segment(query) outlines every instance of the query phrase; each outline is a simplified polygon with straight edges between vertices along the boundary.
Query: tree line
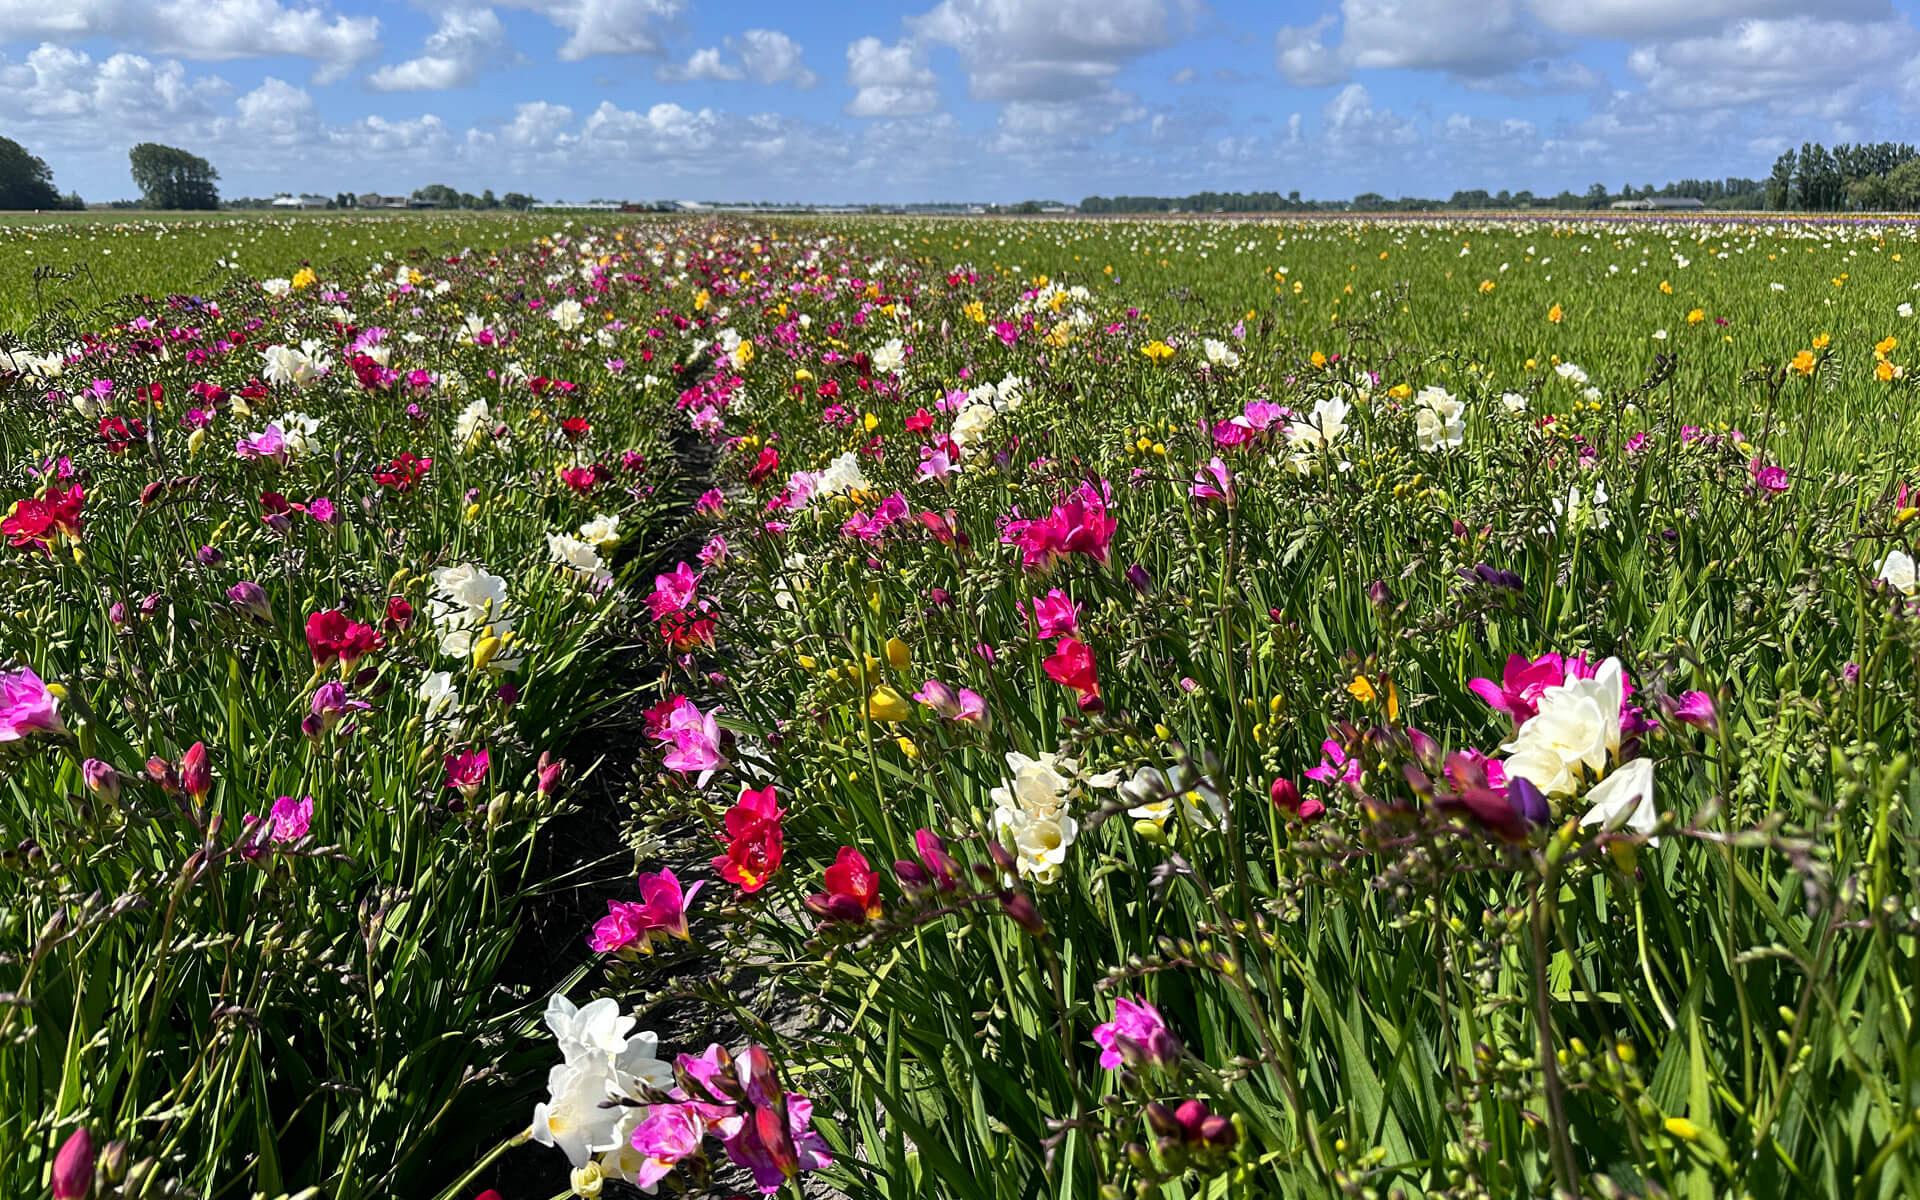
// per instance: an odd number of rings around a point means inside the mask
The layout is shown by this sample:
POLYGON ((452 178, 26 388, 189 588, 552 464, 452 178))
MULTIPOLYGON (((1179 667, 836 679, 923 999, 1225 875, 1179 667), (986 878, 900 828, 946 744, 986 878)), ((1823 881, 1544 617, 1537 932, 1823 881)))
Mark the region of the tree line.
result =
POLYGON ((1920 211, 1920 154, 1912 144, 1883 142, 1868 144, 1838 144, 1830 150, 1819 143, 1804 143, 1797 151, 1789 149, 1778 158, 1766 185, 1767 205, 1770 209, 1812 211, 1920 211))
POLYGON ((1088 196, 1079 206, 1082 213, 1331 212, 1341 211, 1410 212, 1449 209, 1476 211, 1527 210, 1543 209, 1573 211, 1601 209, 1617 201, 1663 198, 1691 198, 1715 209, 1753 209, 1761 207, 1766 197, 1764 181, 1729 176, 1724 179, 1685 179, 1661 186, 1624 184, 1616 191, 1597 181, 1581 194, 1568 190, 1553 194, 1537 194, 1529 190, 1491 192, 1484 189, 1457 189, 1448 198, 1409 196, 1390 198, 1376 192, 1363 192, 1349 199, 1303 199, 1299 191, 1201 192, 1179 197, 1131 196, 1088 196))

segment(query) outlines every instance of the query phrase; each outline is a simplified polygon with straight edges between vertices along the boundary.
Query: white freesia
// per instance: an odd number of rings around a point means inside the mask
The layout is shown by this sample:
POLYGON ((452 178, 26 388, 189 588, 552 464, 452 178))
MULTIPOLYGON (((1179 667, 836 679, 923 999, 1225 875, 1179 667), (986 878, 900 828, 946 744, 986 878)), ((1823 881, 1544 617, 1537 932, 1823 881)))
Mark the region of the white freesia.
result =
POLYGON ((1204 355, 1209 365, 1220 369, 1231 370, 1238 367, 1242 361, 1238 352, 1225 342, 1218 339, 1208 338, 1203 340, 1204 355))
POLYGON ((570 332, 582 327, 586 319, 585 308, 577 301, 569 298, 554 305, 547 316, 563 331, 570 332))
MULTIPOLYGON (((433 591, 428 600, 428 617, 439 636, 439 649, 444 656, 465 658, 471 656, 475 644, 487 635, 507 639, 513 632, 513 618, 504 581, 470 562, 433 571, 433 591)), ((519 660, 510 656, 499 656, 492 663, 501 669, 511 669, 519 660)))
POLYGON ((871 362, 875 374, 894 374, 900 372, 904 367, 906 359, 906 350, 901 339, 893 338, 871 351, 871 362))
POLYGON ((322 353, 315 354, 319 344, 309 340, 300 348, 283 345, 272 345, 265 350, 262 378, 270 384, 305 386, 324 376, 331 367, 331 360, 322 353))
POLYGON ((277 299, 286 297, 292 290, 292 284, 290 280, 285 278, 269 278, 261 281, 261 289, 269 296, 277 299))
POLYGON ((417 689, 416 695, 424 704, 424 719, 428 724, 443 720, 456 721, 461 711, 459 692, 450 672, 438 671, 425 675, 417 689))
POLYGON ((848 451, 833 459, 816 479, 813 496, 823 498, 849 491, 870 491, 871 486, 860 466, 855 451, 848 451))
POLYGON ((456 417, 453 430, 456 440, 464 449, 471 450, 481 444, 494 425, 493 413, 485 399, 475 399, 465 406, 456 417))
MULTIPOLYGON (((1589 791, 1586 797, 1590 807, 1579 823, 1586 826, 1599 824, 1608 829, 1627 829, 1648 835, 1657 827, 1658 815, 1654 805, 1654 765, 1651 759, 1637 758, 1620 766, 1589 791)), ((1658 838, 1649 838, 1649 844, 1657 844, 1658 838)))
POLYGON ((1420 449, 1427 452, 1456 448, 1463 443, 1465 426, 1465 405, 1445 389, 1430 385, 1416 395, 1416 434, 1420 449))
POLYGON ((563 994, 552 997, 543 1016, 561 1051, 562 1061, 549 1072, 549 1099, 536 1105, 531 1130, 532 1140, 564 1150, 574 1168, 584 1167, 593 1154, 618 1148, 622 1142, 621 1127, 630 1106, 604 1103, 613 1098, 644 1102, 673 1085, 672 1067, 659 1059, 657 1035, 647 1031, 633 1032, 635 1018, 621 1014, 617 1001, 605 996, 578 1008, 563 994))
POLYGON ((1582 778, 1602 776, 1622 743, 1620 712, 1624 697, 1624 673, 1618 658, 1608 658, 1591 679, 1570 679, 1541 693, 1535 715, 1522 724, 1511 741, 1503 745, 1507 775, 1523 777, 1547 795, 1574 795, 1582 778))
POLYGON ((1916 562, 1914 558, 1903 551, 1896 549, 1888 552, 1876 569, 1876 580, 1883 581, 1895 590, 1906 596, 1913 596, 1920 591, 1920 580, 1917 576, 1916 562))
POLYGON ((1078 826, 1075 819, 1061 811, 1039 812, 1002 808, 994 812, 995 836, 1014 852, 1018 874, 1039 884, 1051 884, 1059 878, 1067 851, 1077 838, 1078 826))
POLYGON ((593 518, 579 527, 578 534, 581 539, 594 545, 603 550, 611 549, 619 543, 621 536, 619 532, 620 519, 618 515, 596 514, 593 518))
POLYGON ((1589 383, 1589 377, 1583 368, 1572 362, 1561 362, 1555 366, 1555 372, 1562 378, 1577 386, 1583 386, 1589 383))
POLYGON ((546 537, 550 561, 569 570, 581 581, 596 586, 603 586, 612 579, 597 549, 589 542, 564 534, 547 533, 546 537))
POLYGON ((286 412, 277 422, 282 431, 284 443, 289 454, 297 458, 313 454, 321 449, 317 436, 320 426, 319 419, 298 411, 286 412))
POLYGON ((1502 406, 1510 413, 1521 413, 1528 410, 1529 404, 1527 397, 1522 394, 1510 391, 1502 394, 1501 399, 1502 406))

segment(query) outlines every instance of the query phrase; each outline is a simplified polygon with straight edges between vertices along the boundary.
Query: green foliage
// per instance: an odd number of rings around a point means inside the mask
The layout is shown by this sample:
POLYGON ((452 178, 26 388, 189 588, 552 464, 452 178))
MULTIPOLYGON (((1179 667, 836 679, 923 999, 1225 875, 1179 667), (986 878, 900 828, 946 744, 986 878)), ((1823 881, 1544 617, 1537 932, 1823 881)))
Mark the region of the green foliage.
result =
POLYGON ((8 138, 0 137, 0 210, 38 210, 62 207, 62 201, 52 182, 52 171, 43 160, 27 151, 21 144, 8 138))
POLYGON ((156 143, 140 143, 131 148, 129 155, 132 176, 148 207, 166 210, 209 210, 218 208, 218 172, 206 159, 181 149, 156 143))

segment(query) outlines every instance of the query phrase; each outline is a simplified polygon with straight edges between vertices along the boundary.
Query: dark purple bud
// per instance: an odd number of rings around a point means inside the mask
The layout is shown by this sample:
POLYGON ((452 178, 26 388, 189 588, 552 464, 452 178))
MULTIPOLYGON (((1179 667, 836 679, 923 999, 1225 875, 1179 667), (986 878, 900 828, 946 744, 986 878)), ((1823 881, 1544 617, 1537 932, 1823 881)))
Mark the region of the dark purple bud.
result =
POLYGON ((202 545, 196 553, 196 560, 202 567, 209 567, 216 566, 225 559, 225 555, 217 548, 210 545, 202 545))
POLYGON ((1552 816, 1545 796, 1534 784, 1523 776, 1513 775, 1508 779, 1507 792, 1509 801, 1517 812, 1533 825, 1546 825, 1552 816))
POLYGON ((1124 570, 1124 576, 1131 585, 1143 596, 1152 594, 1153 584, 1151 577, 1142 565, 1138 563, 1132 563, 1124 570))
POLYGON ((1045 929, 1044 922, 1037 908, 1029 897, 1023 893, 1011 892, 1002 895, 1001 902, 1005 914, 1030 935, 1041 936, 1045 929))

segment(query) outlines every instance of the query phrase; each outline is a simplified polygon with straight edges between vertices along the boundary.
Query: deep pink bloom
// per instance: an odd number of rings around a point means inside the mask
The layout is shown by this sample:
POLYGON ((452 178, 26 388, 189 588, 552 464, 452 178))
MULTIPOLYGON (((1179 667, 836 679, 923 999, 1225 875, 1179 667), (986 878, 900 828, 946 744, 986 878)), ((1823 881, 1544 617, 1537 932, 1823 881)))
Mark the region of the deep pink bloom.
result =
POLYGON ((1096 660, 1090 647, 1073 637, 1063 636, 1057 640, 1054 654, 1043 661, 1043 669, 1049 678, 1078 692, 1080 705, 1085 708, 1100 695, 1096 660))
POLYGON ((634 1130, 630 1139, 631 1147, 645 1156, 634 1181, 649 1193, 682 1160, 698 1154, 706 1123, 692 1105, 680 1104, 650 1106, 647 1117, 634 1130))
POLYGON ((1671 716, 1684 723, 1704 730, 1713 731, 1718 729, 1717 711, 1712 696, 1703 691, 1694 690, 1685 693, 1675 701, 1671 701, 1668 710, 1671 716))
POLYGON ((41 679, 31 668, 23 667, 13 671, 0 672, 0 743, 22 740, 35 733, 64 733, 65 728, 57 712, 57 701, 41 679))
POLYGON ((684 891, 670 868, 657 873, 642 873, 638 878, 639 902, 608 901, 608 915, 595 924, 589 943, 592 949, 601 953, 617 951, 636 944, 640 952, 650 952, 656 934, 689 940, 686 910, 703 885, 700 881, 684 891))
POLYGON ((1762 459, 1756 458, 1749 463, 1750 473, 1756 486, 1763 491, 1776 494, 1786 492, 1791 487, 1789 476, 1785 469, 1777 465, 1764 464, 1762 459))
POLYGON ((1550 652, 1530 661, 1521 655, 1510 655, 1506 661, 1500 684, 1485 678, 1475 678, 1469 682, 1469 688, 1493 709, 1508 716, 1516 727, 1534 716, 1540 696, 1549 688, 1560 686, 1569 677, 1582 678, 1588 676, 1570 672, 1566 661, 1559 654, 1550 652))
POLYGON ((670 614, 688 611, 693 606, 700 576, 687 562, 681 561, 672 573, 656 575, 654 591, 648 599, 651 615, 657 620, 670 614))
POLYGON ((1216 455, 1204 466, 1193 474, 1193 484, 1189 490, 1190 498, 1202 502, 1219 502, 1230 506, 1234 504, 1236 496, 1232 475, 1223 460, 1216 455))
POLYGON ((1150 1004, 1125 997, 1116 999, 1114 1020, 1095 1027, 1092 1037, 1102 1049, 1100 1066, 1112 1070, 1125 1066, 1166 1065, 1176 1061, 1180 1052, 1179 1042, 1169 1030, 1161 1014, 1150 1004))
POLYGON ((1360 778, 1360 763, 1356 760, 1350 759, 1339 742, 1333 739, 1327 739, 1322 742, 1323 758, 1318 765, 1304 772, 1306 777, 1324 783, 1342 782, 1347 783, 1357 783, 1360 778))
POLYGON ((447 788, 460 791, 470 799, 485 782, 490 767, 490 756, 485 748, 444 755, 447 788))
POLYGON ((1076 634, 1079 609, 1076 603, 1058 588, 1053 588, 1044 596, 1035 598, 1032 602, 1037 639, 1050 640, 1060 636, 1076 634))

